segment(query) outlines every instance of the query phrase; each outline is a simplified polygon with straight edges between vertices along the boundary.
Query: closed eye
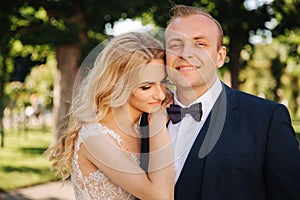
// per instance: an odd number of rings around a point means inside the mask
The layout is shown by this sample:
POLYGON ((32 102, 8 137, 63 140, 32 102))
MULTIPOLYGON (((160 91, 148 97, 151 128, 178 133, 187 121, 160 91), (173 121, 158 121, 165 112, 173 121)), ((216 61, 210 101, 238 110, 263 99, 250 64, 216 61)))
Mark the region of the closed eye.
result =
POLYGON ((142 90, 147 90, 151 88, 151 85, 144 85, 140 87, 142 90))

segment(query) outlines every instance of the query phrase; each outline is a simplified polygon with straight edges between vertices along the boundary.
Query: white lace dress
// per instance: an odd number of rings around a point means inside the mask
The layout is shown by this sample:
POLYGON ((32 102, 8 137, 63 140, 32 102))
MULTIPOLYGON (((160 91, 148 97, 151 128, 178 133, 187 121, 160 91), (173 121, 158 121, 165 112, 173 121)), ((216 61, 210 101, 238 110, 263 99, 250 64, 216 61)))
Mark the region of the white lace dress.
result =
MULTIPOLYGON (((119 136, 113 131, 105 126, 98 123, 92 123, 94 124, 89 124, 81 128, 79 132, 78 138, 75 143, 75 149, 74 156, 72 164, 73 169, 71 174, 71 178, 76 199, 79 200, 87 200, 91 199, 96 200, 96 199, 111 200, 128 200, 135 199, 135 197, 131 195, 120 187, 116 185, 113 181, 108 178, 102 171, 98 170, 91 173, 87 176, 83 176, 78 163, 78 153, 80 146, 84 141, 90 137, 94 140, 98 138, 92 136, 98 136, 101 134, 108 134, 116 141, 119 146, 121 145, 121 141, 119 136)), ((139 165, 139 160, 137 154, 131 154, 130 159, 139 165)))

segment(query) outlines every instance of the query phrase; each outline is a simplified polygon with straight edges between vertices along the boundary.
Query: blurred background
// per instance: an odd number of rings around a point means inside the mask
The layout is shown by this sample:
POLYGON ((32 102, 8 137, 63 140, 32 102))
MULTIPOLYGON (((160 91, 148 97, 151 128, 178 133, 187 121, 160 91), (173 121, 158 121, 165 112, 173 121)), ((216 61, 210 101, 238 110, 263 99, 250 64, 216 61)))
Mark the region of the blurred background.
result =
POLYGON ((0 190, 5 191, 46 182, 57 179, 50 170, 43 153, 51 143, 55 142, 66 126, 68 118, 66 115, 69 109, 73 86, 77 72, 83 60, 95 46, 113 35, 143 27, 158 27, 165 28, 169 17, 169 10, 173 4, 183 4, 206 8, 223 26, 228 54, 225 65, 220 69, 220 78, 231 87, 268 99, 284 104, 289 108, 298 139, 300 132, 300 0, 292 0, 175 0, 171 2, 167 0, 99 0, 12 0, 8 1, 0 0, 0 129, 1 136, 0 159, 0 190))

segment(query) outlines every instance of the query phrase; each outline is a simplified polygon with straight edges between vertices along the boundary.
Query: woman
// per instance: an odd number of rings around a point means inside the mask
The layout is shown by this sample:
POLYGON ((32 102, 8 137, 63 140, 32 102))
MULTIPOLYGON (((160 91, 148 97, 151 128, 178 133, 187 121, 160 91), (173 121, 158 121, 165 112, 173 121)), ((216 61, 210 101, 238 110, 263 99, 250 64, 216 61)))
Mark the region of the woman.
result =
POLYGON ((144 33, 135 33, 131 32, 112 39, 97 58, 92 69, 83 80, 79 91, 72 102, 72 113, 73 122, 72 129, 61 138, 58 143, 47 151, 49 155, 57 174, 61 174, 63 179, 71 177, 76 199, 132 199, 136 197, 140 199, 173 199, 174 177, 173 155, 172 146, 166 128, 166 114, 162 106, 166 92, 164 64, 164 52, 160 43, 153 38, 144 33), (139 166, 141 140, 138 122, 143 112, 149 113, 150 147, 148 173, 144 172, 139 166))

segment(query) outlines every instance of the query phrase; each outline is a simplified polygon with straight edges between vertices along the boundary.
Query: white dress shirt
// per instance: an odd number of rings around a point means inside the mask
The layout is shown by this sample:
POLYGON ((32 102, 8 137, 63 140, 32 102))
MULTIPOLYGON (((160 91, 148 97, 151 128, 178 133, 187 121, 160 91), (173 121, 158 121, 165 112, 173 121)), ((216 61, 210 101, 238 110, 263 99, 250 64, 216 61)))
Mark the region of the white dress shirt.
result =
POLYGON ((168 130, 171 137, 174 149, 175 159, 175 184, 178 178, 193 144, 197 136, 205 122, 210 112, 218 97, 222 90, 222 86, 221 82, 218 78, 211 88, 204 94, 189 105, 185 106, 179 102, 179 101, 175 92, 174 99, 174 103, 184 108, 192 105, 196 103, 202 103, 203 114, 200 123, 194 120, 191 115, 187 115, 183 118, 181 122, 174 124, 170 121, 168 126, 168 130))

